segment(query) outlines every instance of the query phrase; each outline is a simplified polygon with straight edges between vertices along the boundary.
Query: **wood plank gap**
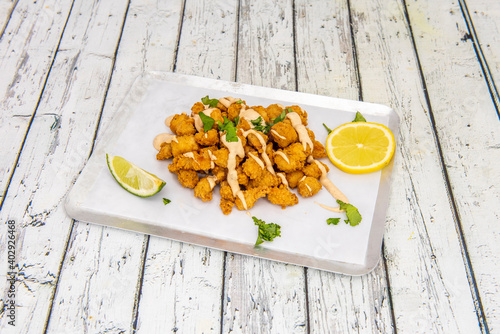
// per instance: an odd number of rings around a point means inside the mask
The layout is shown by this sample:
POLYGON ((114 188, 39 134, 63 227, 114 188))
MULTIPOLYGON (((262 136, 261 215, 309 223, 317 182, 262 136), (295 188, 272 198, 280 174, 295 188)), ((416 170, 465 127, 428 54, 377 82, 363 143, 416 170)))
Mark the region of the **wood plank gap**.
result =
POLYGON ((8 18, 5 23, 0 32, 0 42, 2 38, 6 28, 7 27, 11 17, 19 1, 20 0, 17 0, 11 8, 9 14, 8 13, 8 18))
MULTIPOLYGON (((298 91, 298 74, 297 55, 297 44, 296 40, 297 36, 296 25, 296 16, 297 14, 295 0, 292 0, 292 23, 293 43, 293 56, 294 60, 295 84, 295 91, 298 91)), ((307 277, 306 275, 306 279, 307 281, 307 277)))
POLYGON ((139 308, 142 290, 145 268, 147 257, 149 247, 150 235, 146 235, 144 244, 143 248, 143 252, 141 256, 142 258, 142 265, 140 270, 139 277, 137 284, 136 292, 134 300, 133 315, 131 322, 132 333, 135 333, 137 330, 137 325, 139 312, 139 308))
POLYGON ((306 311, 305 309, 306 315, 306 333, 310 334, 311 333, 310 326, 310 317, 309 300, 309 296, 308 289, 309 291, 308 284, 308 267, 304 267, 304 278, 305 298, 305 305, 306 311))
POLYGON ((177 41, 176 46, 174 52, 174 59, 173 63, 172 72, 176 72, 177 66, 177 61, 180 43, 182 28, 183 26, 185 13, 186 3, 187 0, 182 1, 182 13, 180 16, 180 21, 178 27, 177 41))
POLYGON ((20 157, 28 136, 28 134, 32 125, 38 109, 40 105, 42 98, 44 92, 53 66, 65 31, 70 17, 72 12, 75 0, 73 0, 67 16, 56 47, 48 70, 43 82, 42 88, 34 109, 33 113, 30 118, 27 128, 20 147, 15 160, 11 173, 9 177, 3 194, 0 201, 0 211, 1 211, 5 200, 7 196, 10 185, 18 165, 20 157))
MULTIPOLYGON (((236 23, 236 37, 235 56, 234 81, 237 82, 238 68, 238 62, 239 56, 238 58, 239 50, 239 45, 240 37, 239 39, 240 31, 240 18, 241 4, 241 0, 238 0, 236 14, 237 12, 236 23)), ((227 255, 226 253, 225 256, 227 255)))
POLYGON ((359 67, 358 60, 358 54, 356 46, 355 35, 353 29, 353 23, 351 5, 350 0, 346 0, 347 8, 348 11, 349 27, 351 37, 353 60, 355 71, 356 79, 358 87, 359 95, 358 97, 360 101, 363 101, 363 94, 359 67))
POLYGON ((391 325, 394 334, 398 334, 397 333, 396 319, 393 306, 392 292, 391 289, 390 278, 388 274, 388 268, 385 253, 386 255, 384 240, 382 243, 382 251, 381 249, 382 255, 382 261, 385 273, 385 279, 387 286, 387 291, 390 313, 392 325, 391 325))
POLYGON ((468 36, 464 36, 464 38, 468 38, 472 40, 473 46, 486 82, 499 119, 500 121, 500 97, 496 85, 480 43, 477 34, 471 17, 467 6, 465 0, 458 0, 469 33, 468 36))
POLYGON ((222 278, 221 297, 220 318, 220 334, 223 334, 224 310, 225 302, 224 298, 225 294, 225 285, 226 277, 225 279, 226 269, 226 261, 228 253, 227 251, 224 251, 223 257, 222 270, 222 278))
MULTIPOLYGON (((120 33, 113 56, 112 61, 112 67, 108 81, 106 87, 102 105, 98 116, 96 129, 93 137, 89 155, 88 158, 92 155, 96 142, 97 137, 101 124, 102 115, 105 108, 107 98, 111 84, 113 76, 115 72, 116 61, 120 46, 123 35, 123 33, 126 22, 127 19, 131 1, 129 0, 127 3, 127 7, 124 14, 124 17, 120 33)), ((79 175, 82 172, 80 171, 79 175)))
POLYGON ((461 221, 452 189, 450 180, 446 166, 442 149, 436 126, 435 120, 424 74, 415 41, 410 19, 407 7, 406 0, 401 0, 403 5, 403 9, 409 34, 413 48, 426 103, 428 108, 429 119, 431 124, 434 139, 438 150, 438 154, 441 167, 446 186, 447 192, 452 210, 453 219, 455 223, 458 238, 469 284, 479 325, 482 333, 489 333, 489 331, 476 280, 468 252, 461 221))
POLYGON ((75 223, 75 222, 74 218, 73 220, 72 218, 71 225, 67 239, 65 245, 65 249, 57 271, 58 274, 56 279, 55 286, 52 293, 50 300, 50 304, 49 309, 43 330, 43 333, 46 334, 47 332, 51 317, 53 308, 53 303, 56 293, 58 284, 60 279, 60 275, 63 265, 65 261, 67 252, 70 244, 71 242, 71 237, 75 223))

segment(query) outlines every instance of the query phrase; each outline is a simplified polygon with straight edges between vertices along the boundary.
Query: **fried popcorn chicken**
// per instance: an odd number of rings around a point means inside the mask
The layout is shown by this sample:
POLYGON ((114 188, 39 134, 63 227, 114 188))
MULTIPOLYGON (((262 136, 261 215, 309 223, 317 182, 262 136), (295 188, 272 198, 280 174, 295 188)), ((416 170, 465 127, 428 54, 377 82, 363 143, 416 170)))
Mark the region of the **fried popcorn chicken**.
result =
MULTIPOLYGON (((191 117, 185 113, 169 116, 170 124, 166 121, 175 135, 164 134, 170 136, 168 141, 155 146, 158 151, 156 156, 158 160, 174 159, 168 166, 168 170, 176 174, 181 186, 193 189, 194 196, 204 201, 212 201, 215 187, 219 187, 220 201, 219 205, 224 215, 230 214, 235 206, 239 210, 247 210, 253 207, 259 198, 267 197, 269 202, 284 208, 298 204, 299 200, 296 191, 303 197, 314 196, 322 187, 323 173, 329 171, 328 167, 317 159, 325 157, 326 153, 323 145, 315 139, 314 133, 306 127, 308 113, 299 106, 295 105, 286 108, 279 104, 272 104, 267 107, 259 106, 248 107, 244 101, 229 97, 218 99, 217 108, 213 108, 200 102, 195 103, 191 108, 191 117), (201 112, 214 121, 211 129, 205 132, 203 128, 210 124, 205 117, 198 117, 201 112)), ((209 103, 214 106, 212 98, 209 103)))
POLYGON ((292 206, 298 204, 298 198, 296 194, 291 192, 285 185, 281 185, 278 187, 274 187, 270 189, 267 195, 268 200, 272 203, 280 206, 284 209, 287 206, 292 206))
POLYGON ((197 132, 196 131, 194 124, 194 120, 186 114, 184 112, 183 114, 179 114, 174 116, 170 122, 170 128, 175 135, 179 136, 193 135, 197 132))
POLYGON ((303 197, 310 197, 316 194, 322 187, 321 183, 316 179, 312 177, 306 176, 306 177, 300 180, 297 187, 298 193, 303 197))

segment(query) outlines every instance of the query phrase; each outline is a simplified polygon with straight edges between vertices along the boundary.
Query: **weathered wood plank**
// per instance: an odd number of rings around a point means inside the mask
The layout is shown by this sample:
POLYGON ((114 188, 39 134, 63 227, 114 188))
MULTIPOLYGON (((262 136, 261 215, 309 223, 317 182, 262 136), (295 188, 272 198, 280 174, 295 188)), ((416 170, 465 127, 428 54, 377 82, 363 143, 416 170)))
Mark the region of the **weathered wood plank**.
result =
MULTIPOLYGON (((137 326, 136 318, 142 273, 149 237, 140 234, 76 222, 72 234, 65 261, 61 270, 61 276, 53 306, 49 332, 61 332, 70 322, 76 328, 87 328, 93 331, 103 331, 107 330, 133 332, 137 326)), ((97 140, 101 136, 116 114, 117 109, 136 77, 148 70, 171 70, 177 41, 177 30, 182 12, 182 1, 177 1, 168 5, 151 1, 132 2, 128 9, 127 16, 121 39, 113 74, 102 115, 97 140)))
POLYGON ((0 41, 0 94, 1 104, 0 125, 2 129, 0 133, 0 182, 0 196, 4 195, 23 141, 35 110, 67 19, 71 9, 72 1, 25 1, 21 0, 16 6, 0 41))
MULTIPOLYGON (((435 129, 439 138, 443 155, 443 159, 450 182, 460 230, 464 237, 483 309, 478 299, 478 315, 484 310, 489 330, 494 331, 500 329, 500 282, 497 274, 500 270, 500 227, 497 222, 500 214, 497 186, 500 182, 500 170, 495 167, 500 158, 500 136, 498 119, 471 42, 462 40, 466 29, 459 5, 456 1, 437 2, 429 1, 421 2, 407 1, 407 7, 420 59, 435 122, 435 129)), ((480 318, 481 323, 485 329, 484 319, 480 318)))
MULTIPOLYGON (((19 332, 39 333, 44 331, 49 313, 61 262, 64 256, 72 223, 70 218, 66 216, 63 205, 64 199, 76 176, 83 167, 89 154, 113 63, 114 49, 117 45, 127 3, 95 2, 77 1, 72 8, 75 15, 71 15, 61 42, 51 46, 54 50, 59 46, 59 51, 51 67, 44 94, 40 101, 15 172, 1 211, 2 222, 8 218, 16 220, 18 231, 18 250, 19 282, 16 300, 18 304, 16 319, 19 332), (94 35, 99 41, 91 40, 94 35)), ((44 48, 28 39, 27 52, 34 48, 44 48)), ((29 78, 20 89, 30 89, 29 78)), ((1 325, 6 320, 2 316, 1 325)), ((103 327, 110 327, 108 322, 103 327)), ((51 54, 47 49, 46 56, 51 54)))
POLYGON ((19 0, 1 0, 0 3, 0 40, 2 37, 5 29, 10 19, 11 14, 15 7, 18 1, 19 0))
MULTIPOLYGON (((228 254, 226 260, 223 319, 223 332, 252 333, 302 333, 307 331, 307 321, 304 268, 235 254, 228 254)), ((291 1, 276 3, 272 1, 242 1, 240 10, 237 81, 257 85, 295 90, 295 63, 293 45, 293 13, 291 1)))
MULTIPOLYGON (((221 311, 222 279, 224 252, 155 237, 151 237, 144 269, 144 276, 137 319, 137 329, 138 333, 169 332, 204 333, 219 333, 221 325, 220 315, 221 311), (160 318, 165 320, 159 322, 160 318)), ((215 1, 186 1, 175 67, 176 72, 194 75, 231 80, 234 74, 236 42, 237 1, 219 0, 215 1)), ((150 68, 156 64, 149 64, 150 68)))
MULTIPOLYGON (((357 79, 355 59, 352 42, 348 5, 346 1, 327 2, 321 1, 297 1, 295 5, 296 11, 296 21, 297 79, 299 91, 357 100, 360 95, 360 87, 357 79)), ((310 328, 312 333, 346 333, 351 331, 387 333, 391 331, 392 321, 385 271, 382 261, 372 273, 359 277, 349 277, 312 269, 307 270, 310 328)))

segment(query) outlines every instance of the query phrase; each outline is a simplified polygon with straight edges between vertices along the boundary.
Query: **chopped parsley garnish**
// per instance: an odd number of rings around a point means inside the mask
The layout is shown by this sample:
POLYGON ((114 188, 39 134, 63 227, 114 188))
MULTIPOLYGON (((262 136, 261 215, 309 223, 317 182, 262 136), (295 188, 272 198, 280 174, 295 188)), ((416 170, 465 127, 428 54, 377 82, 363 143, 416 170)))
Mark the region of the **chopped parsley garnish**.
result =
POLYGON ((361 222, 362 218, 362 217, 359 212, 358 209, 351 204, 342 202, 343 201, 337 200, 338 205, 339 203, 339 208, 346 211, 347 219, 348 220, 344 220, 346 224, 350 224, 351 226, 355 226, 359 224, 361 222))
POLYGON ((326 221, 328 225, 337 225, 339 223, 340 219, 341 218, 328 218, 326 221))
POLYGON ((328 132, 328 133, 332 132, 332 131, 324 122, 323 125, 328 132))
POLYGON ((197 115, 199 115, 203 123, 203 128, 204 132, 208 132, 213 126, 215 122, 215 120, 209 116, 206 115, 202 112, 201 112, 197 115))
POLYGON ((255 120, 251 121, 254 126, 254 130, 260 131, 266 134, 270 131, 271 127, 278 123, 282 121, 286 118, 286 114, 294 111, 290 108, 288 108, 283 110, 279 116, 274 119, 271 119, 271 122, 266 124, 265 126, 260 124, 262 120, 261 116, 255 120))
POLYGON ((201 97, 201 102, 205 105, 207 105, 212 108, 216 108, 219 101, 218 99, 210 99, 208 95, 202 98, 201 97))
POLYGON ((226 133, 226 141, 229 142, 237 142, 238 140, 237 134, 237 130, 234 123, 224 116, 224 124, 217 120, 219 131, 225 131, 226 133))
POLYGON ((262 120, 262 116, 259 116, 257 119, 251 120, 251 123, 255 126, 257 126, 261 124, 262 120))
POLYGON ((172 201, 166 198, 163 198, 163 202, 165 206, 166 205, 170 203, 172 201))
POLYGON ((239 99, 241 100, 239 100, 234 103, 241 104, 243 103, 243 100, 239 99))
POLYGON ((274 223, 270 223, 268 224, 264 221, 253 216, 252 218, 254 222, 258 227, 258 237, 256 241, 255 246, 262 244, 265 241, 272 241, 276 237, 280 237, 281 235, 281 230, 280 232, 281 226, 279 225, 274 223))
POLYGON ((355 117, 355 119, 351 122, 366 122, 366 120, 363 116, 359 111, 357 111, 355 117))

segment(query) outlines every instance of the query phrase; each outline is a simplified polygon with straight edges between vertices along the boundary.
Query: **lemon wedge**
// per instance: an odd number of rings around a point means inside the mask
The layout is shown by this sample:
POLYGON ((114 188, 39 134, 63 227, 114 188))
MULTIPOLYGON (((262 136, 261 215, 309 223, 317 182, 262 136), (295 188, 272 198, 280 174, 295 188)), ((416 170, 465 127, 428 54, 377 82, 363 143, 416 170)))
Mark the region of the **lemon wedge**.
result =
POLYGON ((149 197, 159 192, 164 187, 165 182, 154 175, 140 168, 121 157, 117 156, 110 156, 106 154, 107 165, 111 173, 115 179, 124 189, 133 194, 140 197, 149 197))
POLYGON ((336 167, 345 172, 355 174, 369 173, 379 170, 388 165, 395 151, 395 141, 394 136, 389 128, 381 124, 368 122, 353 122, 339 126, 330 132, 326 140, 325 148, 329 158, 336 167))

